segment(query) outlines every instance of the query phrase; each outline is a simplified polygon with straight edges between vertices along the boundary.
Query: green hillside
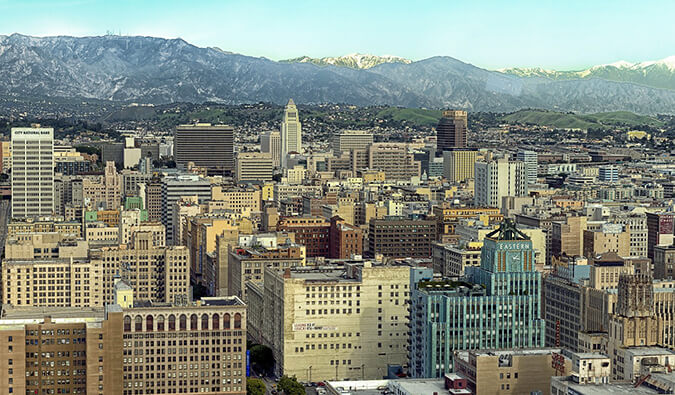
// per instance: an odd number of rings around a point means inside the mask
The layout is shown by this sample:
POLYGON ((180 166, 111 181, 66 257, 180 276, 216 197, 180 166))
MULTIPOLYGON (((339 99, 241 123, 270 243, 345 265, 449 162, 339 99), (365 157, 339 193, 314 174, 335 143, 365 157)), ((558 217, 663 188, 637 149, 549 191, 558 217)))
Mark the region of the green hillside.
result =
POLYGON ((561 128, 577 128, 581 129, 598 128, 606 128, 612 126, 618 126, 635 127, 645 125, 653 127, 659 127, 664 124, 656 118, 640 115, 629 112, 613 112, 582 115, 570 113, 565 113, 543 110, 521 110, 501 117, 502 122, 518 124, 545 126, 561 128))

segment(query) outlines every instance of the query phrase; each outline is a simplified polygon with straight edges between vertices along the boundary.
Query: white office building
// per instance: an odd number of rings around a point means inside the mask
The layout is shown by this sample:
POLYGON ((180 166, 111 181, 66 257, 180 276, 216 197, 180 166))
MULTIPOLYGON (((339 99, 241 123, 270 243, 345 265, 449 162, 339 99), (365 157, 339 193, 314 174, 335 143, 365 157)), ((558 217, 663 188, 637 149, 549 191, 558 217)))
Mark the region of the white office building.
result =
POLYGON ((501 208, 502 204, 502 198, 508 196, 526 196, 528 191, 527 175, 525 163, 520 161, 510 161, 504 157, 499 159, 483 162, 475 162, 474 204, 479 207, 494 207, 501 208))
POLYGON ((52 128, 11 128, 12 171, 11 175, 12 197, 12 217, 34 217, 52 215, 54 210, 54 134, 52 128))
POLYGON ((301 153, 302 149, 302 129, 297 108, 293 100, 290 99, 284 110, 284 114, 281 126, 281 161, 282 167, 287 168, 287 158, 288 154, 294 152, 301 153))

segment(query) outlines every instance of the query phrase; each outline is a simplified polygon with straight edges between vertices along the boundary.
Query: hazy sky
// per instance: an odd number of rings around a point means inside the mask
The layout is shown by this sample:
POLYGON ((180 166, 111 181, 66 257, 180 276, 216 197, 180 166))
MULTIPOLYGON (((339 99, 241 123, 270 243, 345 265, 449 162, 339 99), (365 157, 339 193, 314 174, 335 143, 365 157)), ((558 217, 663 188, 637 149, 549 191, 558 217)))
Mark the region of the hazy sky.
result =
POLYGON ((353 52, 397 55, 416 60, 438 55, 447 55, 486 68, 539 66, 547 68, 574 69, 621 60, 634 61, 655 60, 675 55, 675 1, 669 0, 556 0, 506 0, 500 1, 458 0, 386 0, 341 0, 279 0, 273 1, 235 0, 0 0, 0 34, 21 33, 31 35, 102 35, 109 31, 129 35, 147 35, 171 38, 180 37, 198 46, 216 46, 226 50, 254 56, 264 56, 275 60, 307 55, 314 57, 345 55, 353 52))

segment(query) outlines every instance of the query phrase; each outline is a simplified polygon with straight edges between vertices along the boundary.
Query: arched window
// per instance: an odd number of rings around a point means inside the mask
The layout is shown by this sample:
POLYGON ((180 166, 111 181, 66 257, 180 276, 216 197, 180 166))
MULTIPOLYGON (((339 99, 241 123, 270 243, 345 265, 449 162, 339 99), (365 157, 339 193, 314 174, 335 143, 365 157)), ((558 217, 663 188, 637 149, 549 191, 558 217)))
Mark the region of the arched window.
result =
POLYGON ((124 332, 130 332, 131 330, 131 317, 129 316, 125 316, 124 319, 124 332))
POLYGON ((220 328, 220 318, 218 314, 217 313, 212 316, 212 329, 215 330, 219 330, 220 328))
POLYGON ((227 313, 223 316, 224 322, 223 328, 226 329, 230 329, 231 327, 231 322, 230 315, 227 313))
POLYGON ((136 316, 134 320, 135 322, 135 326, 134 330, 137 332, 141 332, 142 330, 142 320, 141 316, 136 316))
POLYGON ((154 329, 153 321, 153 317, 152 315, 148 315, 146 318, 146 331, 148 332, 152 332, 154 329))
POLYGON ((192 314, 190 318, 191 323, 190 328, 192 330, 198 330, 198 318, 196 314, 192 314))
POLYGON ((164 331, 165 329, 165 319, 163 315, 159 315, 157 318, 157 330, 160 331, 164 331))
POLYGON ((185 314, 181 314, 179 322, 180 328, 178 328, 182 331, 186 330, 187 328, 187 318, 185 314))
POLYGON ((241 329, 241 315, 240 313, 236 313, 234 317, 234 328, 237 329, 241 329))
POLYGON ((203 330, 207 330, 209 329, 208 326, 209 321, 208 316, 207 314, 203 314, 201 317, 201 329, 203 330))
POLYGON ((168 330, 170 331, 174 331, 176 328, 176 319, 174 315, 173 314, 169 316, 168 321, 168 330))

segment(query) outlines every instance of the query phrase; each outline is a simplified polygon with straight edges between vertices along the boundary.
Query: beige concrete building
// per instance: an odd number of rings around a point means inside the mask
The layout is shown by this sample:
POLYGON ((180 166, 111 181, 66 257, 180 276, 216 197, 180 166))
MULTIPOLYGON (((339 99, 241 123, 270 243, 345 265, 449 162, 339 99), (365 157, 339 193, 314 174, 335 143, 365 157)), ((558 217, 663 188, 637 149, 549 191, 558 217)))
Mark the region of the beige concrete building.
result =
POLYGON ((112 246, 119 244, 119 227, 115 226, 109 226, 102 222, 90 222, 86 224, 85 234, 85 238, 91 247, 112 246))
POLYGON ((434 272, 446 276, 452 277, 464 275, 464 269, 468 266, 480 266, 482 242, 472 242, 462 245, 455 245, 440 243, 433 243, 432 248, 432 259, 434 272))
POLYGON ((38 220, 26 219, 24 220, 12 220, 7 226, 7 237, 15 236, 20 233, 39 233, 56 232, 66 236, 77 238, 82 238, 83 236, 82 224, 78 222, 65 222, 49 220, 38 220))
POLYGON ((240 213, 260 212, 261 208, 261 200, 262 202, 261 189, 258 187, 233 187, 213 186, 211 192, 211 199, 208 203, 209 207, 209 212, 213 212, 217 210, 231 210, 240 213))
POLYGON ((420 162, 414 161, 414 155, 409 152, 407 143, 373 143, 368 148, 367 154, 369 170, 374 170, 384 172, 387 180, 410 180, 411 177, 417 177, 421 175, 421 166, 420 162))
POLYGON ((113 247, 105 247, 90 250, 90 259, 94 261, 101 261, 103 269, 103 286, 98 290, 104 294, 103 299, 108 303, 112 302, 114 296, 113 289, 116 274, 131 284, 135 292, 134 296, 137 300, 170 303, 187 298, 190 281, 190 264, 188 250, 185 246, 162 247, 154 247, 152 234, 147 232, 136 232, 130 244, 113 247))
POLYGON ((274 162, 270 154, 265 153, 241 152, 237 154, 235 161, 235 180, 239 183, 262 183, 273 180, 274 162))
POLYGON ((251 282, 262 283, 266 266, 281 269, 299 266, 304 266, 306 263, 306 251, 305 246, 293 243, 279 244, 269 247, 258 246, 244 247, 237 246, 230 249, 227 265, 227 275, 228 283, 227 292, 231 295, 237 296, 247 301, 247 293, 246 283, 251 282))
POLYGON ((122 176, 117 173, 114 162, 107 162, 106 165, 104 175, 100 176, 85 176, 82 180, 82 192, 85 205, 95 208, 103 208, 107 210, 116 210, 120 208, 122 195, 122 176))
POLYGON ((102 291, 105 283, 103 266, 100 261, 91 261, 84 259, 62 258, 40 258, 32 260, 17 259, 4 261, 2 267, 2 278, 3 284, 2 303, 18 306, 67 307, 78 307, 103 306, 106 301, 102 291))
POLYGON ((570 256, 583 255, 583 233, 587 228, 587 217, 583 216, 570 216, 564 221, 553 221, 551 224, 551 256, 560 256, 564 254, 570 256))
MULTIPOLYGON (((550 378, 560 373, 551 365, 555 354, 562 356, 562 349, 546 348, 542 349, 479 351, 456 351, 453 359, 456 372, 467 378, 467 387, 474 394, 528 394, 539 393, 543 395, 550 395, 550 378)), ((563 372, 570 372, 572 366, 570 359, 565 358, 561 364, 563 372)))
POLYGON ((280 167, 281 163, 281 137, 279 131, 271 131, 261 134, 260 138, 261 144, 261 152, 266 153, 271 155, 273 161, 274 167, 280 167))
POLYGON ((373 143, 373 134, 366 131, 358 130, 342 130, 332 136, 331 147, 335 156, 339 156, 344 152, 348 152, 352 150, 356 150, 365 151, 369 145, 373 143))
POLYGON ((473 179, 475 174, 475 165, 478 155, 478 151, 474 149, 455 149, 453 150, 443 152, 443 176, 450 182, 456 183, 463 182, 469 179, 473 179))
POLYGON ((253 283, 248 284, 249 292, 257 292, 256 297, 250 297, 250 311, 263 311, 256 321, 250 319, 249 324, 254 332, 262 335, 261 341, 272 348, 276 362, 276 373, 295 376, 301 381, 341 380, 347 378, 374 379, 386 376, 388 365, 405 365, 407 360, 406 352, 410 266, 395 266, 375 265, 367 261, 340 266, 281 268, 266 267, 263 288, 253 283))
POLYGON ((613 252, 622 257, 628 257, 630 254, 630 233, 622 224, 604 224, 601 229, 595 230, 584 230, 583 235, 584 248, 583 255, 590 259, 601 254, 609 252, 613 252))
POLYGON ((86 258, 88 253, 88 243, 84 240, 67 237, 54 232, 48 233, 36 233, 20 234, 7 238, 5 245, 5 260, 30 260, 60 258, 64 259, 69 258, 86 258))
POLYGON ((187 245, 187 224, 190 217, 196 216, 203 214, 203 210, 198 201, 198 196, 186 196, 179 199, 174 205, 172 211, 172 224, 174 224, 176 233, 174 236, 175 244, 180 245, 187 245))

